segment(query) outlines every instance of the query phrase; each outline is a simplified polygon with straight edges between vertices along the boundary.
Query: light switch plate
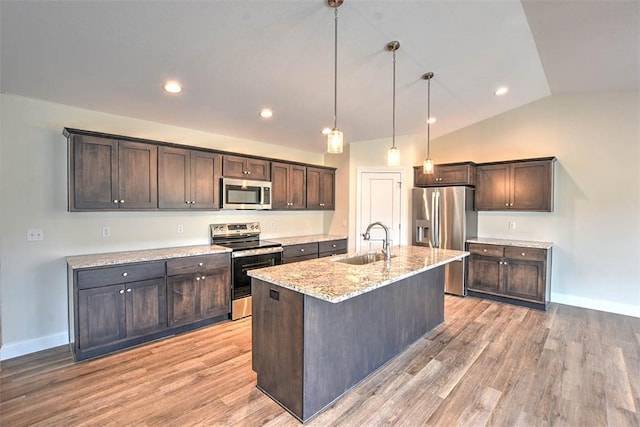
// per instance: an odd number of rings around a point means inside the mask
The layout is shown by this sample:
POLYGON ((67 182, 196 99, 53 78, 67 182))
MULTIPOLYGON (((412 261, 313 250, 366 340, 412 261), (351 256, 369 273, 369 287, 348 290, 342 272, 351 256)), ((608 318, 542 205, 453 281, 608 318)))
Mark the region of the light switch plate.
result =
POLYGON ((27 232, 27 241, 43 241, 44 239, 44 233, 43 229, 28 229, 27 232))

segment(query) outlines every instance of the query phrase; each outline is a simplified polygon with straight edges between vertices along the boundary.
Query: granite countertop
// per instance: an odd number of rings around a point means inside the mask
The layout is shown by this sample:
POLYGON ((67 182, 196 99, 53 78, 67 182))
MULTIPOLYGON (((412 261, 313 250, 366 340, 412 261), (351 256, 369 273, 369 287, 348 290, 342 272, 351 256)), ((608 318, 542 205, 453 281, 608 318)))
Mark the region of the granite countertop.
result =
POLYGON ((514 246, 532 248, 545 249, 549 249, 553 246, 553 242, 534 241, 514 240, 508 239, 486 238, 476 238, 472 239, 468 239, 466 243, 473 243, 486 244, 508 246, 514 246))
POLYGON ((318 242, 329 241, 343 239, 347 239, 347 236, 334 235, 322 234, 318 234, 314 235, 294 236, 290 237, 268 238, 266 240, 272 241, 280 243, 284 246, 299 244, 318 242))
POLYGON ((208 255, 222 253, 231 252, 231 249, 215 245, 198 245, 194 246, 187 246, 156 249, 117 252, 72 256, 66 257, 68 266, 73 269, 99 267, 130 263, 160 260, 201 255, 208 255))
POLYGON ((326 301, 337 303, 387 285, 422 272, 468 256, 469 252, 413 246, 397 246, 392 248, 392 259, 388 265, 384 260, 364 265, 353 265, 341 263, 337 261, 359 255, 354 253, 326 258, 322 258, 248 271, 249 276, 326 301))

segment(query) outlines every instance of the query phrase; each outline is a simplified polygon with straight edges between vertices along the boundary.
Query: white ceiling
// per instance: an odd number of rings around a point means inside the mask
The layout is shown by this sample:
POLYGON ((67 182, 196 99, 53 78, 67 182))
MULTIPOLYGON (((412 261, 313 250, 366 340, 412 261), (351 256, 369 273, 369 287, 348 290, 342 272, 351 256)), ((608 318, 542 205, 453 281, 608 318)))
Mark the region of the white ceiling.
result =
MULTIPOLYGON (((320 152, 327 148, 321 128, 333 125, 333 10, 322 0, 97 1, 0 1, 1 48, 0 91, 13 94, 221 134, 320 152), (180 79, 186 88, 179 96, 167 96, 160 87, 167 78, 180 79), (270 122, 258 118, 258 110, 266 105, 276 112, 270 122)), ((384 49, 389 41, 400 40, 396 69, 396 135, 425 133, 427 85, 420 75, 433 70, 431 109, 438 122, 431 128, 433 138, 552 94, 612 90, 640 90, 640 0, 629 1, 397 1, 345 0, 339 11, 338 66, 338 122, 347 142, 390 137, 392 132, 392 54, 384 49), (511 88, 507 96, 497 97, 492 93, 501 84, 511 88)))

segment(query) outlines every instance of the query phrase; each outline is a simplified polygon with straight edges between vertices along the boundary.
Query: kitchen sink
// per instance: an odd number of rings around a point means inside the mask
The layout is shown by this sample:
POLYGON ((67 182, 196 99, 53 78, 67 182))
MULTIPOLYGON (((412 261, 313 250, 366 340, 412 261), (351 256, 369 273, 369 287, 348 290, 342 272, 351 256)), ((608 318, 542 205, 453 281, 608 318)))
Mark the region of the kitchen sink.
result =
MULTIPOLYGON (((364 265, 379 261, 385 260, 385 254, 378 252, 373 253, 369 253, 358 255, 352 257, 334 260, 337 262, 353 265, 364 265)), ((396 257, 392 253, 391 258, 396 257)))

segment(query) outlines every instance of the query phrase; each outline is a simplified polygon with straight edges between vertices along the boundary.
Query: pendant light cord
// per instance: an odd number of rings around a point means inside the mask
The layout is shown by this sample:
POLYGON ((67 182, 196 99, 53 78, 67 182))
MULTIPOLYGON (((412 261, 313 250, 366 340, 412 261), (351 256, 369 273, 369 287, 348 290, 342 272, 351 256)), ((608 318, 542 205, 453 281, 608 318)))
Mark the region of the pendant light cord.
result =
POLYGON ((392 114, 392 147, 395 148, 395 105, 396 83, 396 47, 393 51, 393 90, 392 95, 393 99, 392 114))
POLYGON ((337 6, 334 10, 335 14, 334 39, 334 129, 337 129, 337 56, 338 22, 338 11, 337 6))
POLYGON ((427 125, 427 140, 428 144, 427 155, 427 159, 430 159, 430 122, 431 118, 430 111, 430 90, 431 78, 429 78, 428 81, 428 104, 427 125))

